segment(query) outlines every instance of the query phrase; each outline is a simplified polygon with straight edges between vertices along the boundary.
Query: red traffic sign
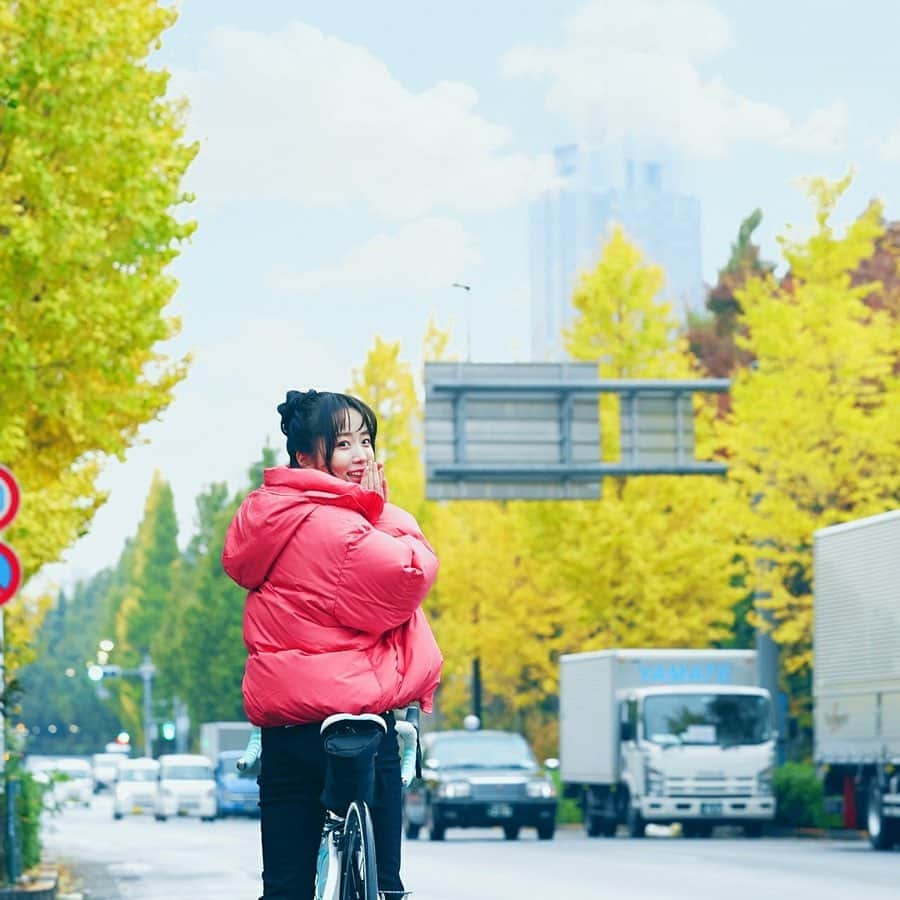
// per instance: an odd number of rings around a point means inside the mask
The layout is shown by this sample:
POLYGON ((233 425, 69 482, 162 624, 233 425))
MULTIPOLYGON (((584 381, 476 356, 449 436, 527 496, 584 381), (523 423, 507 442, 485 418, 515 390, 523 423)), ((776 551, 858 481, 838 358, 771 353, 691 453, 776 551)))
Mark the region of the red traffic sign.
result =
POLYGON ((14 551, 5 544, 0 543, 0 605, 4 604, 13 597, 21 585, 22 571, 20 562, 14 551))
POLYGON ((7 467, 0 465, 0 530, 6 528, 16 517, 19 507, 21 495, 19 485, 12 473, 7 467))

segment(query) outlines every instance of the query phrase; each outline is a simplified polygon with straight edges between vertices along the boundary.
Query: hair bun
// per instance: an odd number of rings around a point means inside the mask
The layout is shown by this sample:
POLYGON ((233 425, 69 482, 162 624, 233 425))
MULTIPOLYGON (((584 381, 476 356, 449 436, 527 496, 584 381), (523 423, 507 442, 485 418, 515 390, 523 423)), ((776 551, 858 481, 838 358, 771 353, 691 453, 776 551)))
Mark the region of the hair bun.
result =
POLYGON ((316 400, 318 396, 318 392, 312 389, 305 392, 301 392, 294 390, 287 391, 285 401, 281 403, 277 406, 277 411, 281 417, 280 427, 283 434, 288 435, 288 425, 292 418, 302 411, 303 407, 308 405, 316 400))

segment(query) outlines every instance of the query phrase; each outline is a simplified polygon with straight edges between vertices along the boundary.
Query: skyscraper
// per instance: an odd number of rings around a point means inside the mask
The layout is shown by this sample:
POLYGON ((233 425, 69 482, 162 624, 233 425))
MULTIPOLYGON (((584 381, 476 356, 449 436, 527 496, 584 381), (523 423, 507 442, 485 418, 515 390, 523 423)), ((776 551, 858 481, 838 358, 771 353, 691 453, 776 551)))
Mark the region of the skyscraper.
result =
POLYGON ((596 266, 603 242, 615 223, 622 226, 630 240, 638 245, 647 260, 663 267, 666 280, 662 299, 670 301, 676 314, 685 322, 689 310, 702 310, 704 301, 700 239, 700 206, 697 198, 675 192, 671 165, 662 155, 639 154, 622 147, 595 149, 576 144, 556 149, 555 156, 559 183, 534 201, 531 211, 531 267, 532 359, 555 360, 566 358, 560 333, 575 318, 571 299, 579 274, 596 266))

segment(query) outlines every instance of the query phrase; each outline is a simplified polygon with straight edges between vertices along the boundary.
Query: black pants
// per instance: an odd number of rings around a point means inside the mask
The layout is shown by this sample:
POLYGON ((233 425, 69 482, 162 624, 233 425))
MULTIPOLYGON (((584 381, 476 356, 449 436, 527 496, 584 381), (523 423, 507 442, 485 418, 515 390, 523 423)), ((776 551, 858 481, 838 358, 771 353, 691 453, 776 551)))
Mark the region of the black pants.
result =
MULTIPOLYGON (((263 866, 263 897, 284 900, 310 900, 314 894, 317 857, 324 817, 320 797, 324 783, 325 757, 319 723, 289 727, 262 728, 261 768, 259 777, 263 866)), ((400 875, 402 819, 402 794, 398 740, 391 714, 386 717, 388 728, 375 759, 375 800, 372 808, 379 886, 380 891, 404 891, 400 875)))

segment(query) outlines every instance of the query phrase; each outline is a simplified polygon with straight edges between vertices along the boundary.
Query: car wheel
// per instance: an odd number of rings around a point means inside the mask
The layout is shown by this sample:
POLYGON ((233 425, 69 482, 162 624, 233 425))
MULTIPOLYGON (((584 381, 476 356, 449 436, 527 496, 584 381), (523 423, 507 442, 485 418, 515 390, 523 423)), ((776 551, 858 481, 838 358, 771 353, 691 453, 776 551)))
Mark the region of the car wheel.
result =
POLYGON ((164 822, 168 819, 166 815, 159 814, 155 814, 155 819, 160 822, 164 822))
POLYGON ((417 840, 420 833, 420 826, 418 825, 407 822, 405 826, 405 835, 408 840, 417 840))
POLYGON ((119 820, 123 818, 123 814, 119 812, 114 812, 113 817, 115 820, 119 820))
POLYGON ((445 837, 446 828, 439 818, 432 805, 428 808, 429 830, 429 839, 432 841, 443 841, 445 837))
POLYGON ((537 826, 537 833, 538 839, 544 841, 553 839, 555 834, 555 823, 550 823, 537 826))
POLYGON ((517 825, 505 825, 503 828, 505 840, 517 840, 519 836, 520 827, 517 825))

